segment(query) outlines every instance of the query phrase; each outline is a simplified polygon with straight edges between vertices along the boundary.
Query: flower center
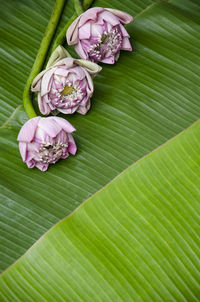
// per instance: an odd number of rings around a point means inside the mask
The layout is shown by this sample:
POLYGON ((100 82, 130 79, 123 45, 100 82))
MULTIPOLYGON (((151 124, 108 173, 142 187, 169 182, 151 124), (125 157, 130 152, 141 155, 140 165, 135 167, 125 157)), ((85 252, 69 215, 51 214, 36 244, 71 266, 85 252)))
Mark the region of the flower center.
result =
POLYGON ((66 85, 65 87, 64 85, 64 89, 61 91, 61 95, 65 96, 71 94, 73 92, 74 88, 71 86, 66 85))
POLYGON ((44 164, 47 164, 54 163, 59 159, 60 159, 63 154, 65 153, 66 149, 67 146, 68 148, 68 144, 66 143, 59 142, 55 143, 45 142, 41 144, 41 145, 37 155, 39 156, 39 157, 38 161, 44 164))
POLYGON ((73 108, 78 106, 86 95, 86 91, 85 87, 86 81, 85 79, 80 81, 78 79, 73 81, 57 75, 54 75, 54 82, 57 86, 56 88, 52 88, 49 95, 52 103, 52 107, 53 105, 55 110, 59 108, 64 109, 73 109, 73 108))
POLYGON ((117 27, 111 30, 107 31, 104 31, 103 35, 99 36, 98 42, 94 44, 91 45, 88 52, 91 59, 95 61, 101 60, 106 57, 107 54, 109 54, 109 56, 113 56, 114 55, 120 50, 122 43, 122 37, 121 33, 117 27))
POLYGON ((106 41, 106 40, 108 36, 105 34, 103 35, 102 35, 101 39, 101 43, 107 42, 106 41))
POLYGON ((79 84, 74 83, 74 87, 71 86, 71 83, 66 83, 63 90, 60 92, 61 98, 61 104, 62 102, 65 104, 65 108, 72 108, 80 103, 82 99, 83 95, 82 91, 79 85, 79 84))

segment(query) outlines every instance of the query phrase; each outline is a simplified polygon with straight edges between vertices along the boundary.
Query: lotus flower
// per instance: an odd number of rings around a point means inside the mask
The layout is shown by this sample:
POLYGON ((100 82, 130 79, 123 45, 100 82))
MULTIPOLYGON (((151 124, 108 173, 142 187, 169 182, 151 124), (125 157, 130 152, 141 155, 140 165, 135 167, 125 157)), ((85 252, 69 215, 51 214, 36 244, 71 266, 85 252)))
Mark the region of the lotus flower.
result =
POLYGON ((90 100, 94 89, 92 77, 102 69, 96 64, 83 60, 78 60, 65 56, 69 55, 63 47, 59 46, 52 56, 46 70, 42 71, 34 80, 32 84, 32 92, 38 92, 38 103, 40 111, 43 115, 48 115, 52 111, 61 112, 65 114, 72 114, 76 111, 82 114, 86 114, 90 107, 90 100))
POLYGON ((64 159, 68 157, 70 153, 75 155, 77 148, 74 140, 71 134, 75 129, 71 124, 64 119, 59 117, 50 117, 44 118, 40 117, 36 117, 27 121, 23 126, 20 131, 18 136, 19 146, 20 152, 23 160, 27 165, 30 168, 36 167, 42 171, 46 171, 49 165, 49 164, 56 163, 60 158, 64 159))
POLYGON ((130 23, 134 19, 130 15, 124 12, 118 10, 98 7, 96 7, 88 10, 79 16, 70 26, 67 31, 67 41, 69 45, 75 45, 75 49, 79 56, 84 59, 89 60, 93 62, 101 62, 109 64, 113 64, 119 57, 120 50, 126 50, 131 51, 132 49, 131 45, 129 41, 129 35, 122 24, 126 24, 130 23))

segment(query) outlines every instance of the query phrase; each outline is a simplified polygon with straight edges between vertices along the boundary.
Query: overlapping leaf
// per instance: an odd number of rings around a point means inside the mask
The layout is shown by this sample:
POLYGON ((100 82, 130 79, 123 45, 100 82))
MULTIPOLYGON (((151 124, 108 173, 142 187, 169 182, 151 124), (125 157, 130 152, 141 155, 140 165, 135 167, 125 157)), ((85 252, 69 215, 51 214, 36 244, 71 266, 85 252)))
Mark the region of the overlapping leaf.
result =
POLYGON ((59 223, 39 240, 22 258, 2 275, 1 282, 1 301, 85 301, 89 302, 98 301, 110 302, 123 301, 129 302, 136 301, 199 301, 200 293, 200 198, 200 144, 199 139, 200 121, 190 128, 163 146, 129 168, 105 188, 96 194, 86 202, 73 214, 59 223))
MULTIPOLYGON (((199 64, 200 30, 199 18, 200 14, 198 1, 178 1, 154 4, 153 1, 114 1, 111 5, 116 8, 125 10, 134 15, 139 14, 133 23, 127 27, 133 41, 134 53, 122 53, 119 62, 113 66, 103 66, 103 70, 95 80, 95 91, 92 108, 86 118, 77 114, 68 118, 77 129, 76 138, 79 150, 76 157, 72 157, 65 161, 61 161, 45 173, 35 170, 28 170, 21 161, 16 140, 18 131, 26 118, 21 108, 16 111, 14 117, 8 121, 1 130, 1 176, 2 194, 1 213, 3 222, 0 233, 1 239, 1 269, 5 268, 21 255, 47 230, 55 223, 68 214, 80 203, 106 184, 125 168, 135 161, 154 149, 189 125, 198 118, 200 111, 199 100, 200 90, 199 86, 200 72, 199 64), (147 10, 142 10, 150 4, 147 10)), ((31 1, 0 1, 4 12, 3 23, 3 34, 7 33, 3 41, 4 55, 1 66, 3 70, 3 82, 2 121, 6 120, 17 105, 21 104, 21 95, 24 84, 38 47, 51 10, 53 6, 53 1, 31 1)), ((94 5, 109 7, 111 3, 101 0, 97 0, 94 5)), ((70 3, 68 12, 72 13, 72 7, 70 3)), ((67 21, 68 13, 61 22, 67 21)))

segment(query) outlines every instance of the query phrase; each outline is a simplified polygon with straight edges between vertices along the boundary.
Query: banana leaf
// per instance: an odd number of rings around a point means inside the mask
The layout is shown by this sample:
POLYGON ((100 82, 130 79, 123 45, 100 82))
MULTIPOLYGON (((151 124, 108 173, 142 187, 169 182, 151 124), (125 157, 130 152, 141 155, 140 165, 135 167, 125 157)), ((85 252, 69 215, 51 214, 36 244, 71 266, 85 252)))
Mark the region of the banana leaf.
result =
MULTIPOLYGON (((197 123, 170 142, 138 162, 140 158, 154 150, 197 120, 200 112, 199 99, 200 60, 199 55, 200 39, 200 4, 198 0, 146 1, 112 1, 96 0, 93 5, 124 10, 135 16, 135 21, 127 26, 133 46, 133 53, 122 52, 119 61, 113 66, 102 65, 104 70, 95 78, 95 91, 91 109, 87 116, 74 115, 66 118, 78 129, 75 136, 78 146, 78 155, 61 161, 44 173, 36 170, 29 170, 21 161, 16 139, 19 130, 27 118, 22 105, 23 88, 33 63, 55 1, 2 1, 0 5, 2 13, 1 28, 1 50, 2 92, 0 114, 2 125, 0 130, 1 208, 1 256, 0 269, 4 270, 22 255, 47 231, 56 223, 68 215, 84 201, 96 194, 72 215, 56 225, 50 232, 45 235, 15 264, 2 275, 2 299, 6 301, 91 301, 120 301, 198 301, 199 295, 199 227, 199 173, 198 138, 199 124, 197 123), (100 192, 99 191, 126 168, 129 169, 100 192)), ((58 33, 73 13, 73 2, 68 1, 59 26, 58 33)), ((67 48, 71 53, 75 54, 72 48, 67 48)))

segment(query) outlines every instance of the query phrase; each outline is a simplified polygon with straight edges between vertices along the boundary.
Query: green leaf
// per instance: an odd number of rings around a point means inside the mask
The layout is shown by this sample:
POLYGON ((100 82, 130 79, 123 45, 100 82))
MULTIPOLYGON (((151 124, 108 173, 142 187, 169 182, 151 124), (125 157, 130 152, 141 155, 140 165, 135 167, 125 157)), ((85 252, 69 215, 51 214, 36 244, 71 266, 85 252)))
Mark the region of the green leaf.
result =
POLYGON ((199 239, 200 231, 200 189, 200 144, 199 140, 200 126, 200 121, 160 148, 134 164, 104 188, 84 203, 70 216, 60 222, 47 233, 17 262, 4 273, 1 278, 1 301, 105 301, 131 301, 199 301, 200 293, 200 243, 199 239))
MULTIPOLYGON (((150 152, 184 129, 197 119, 200 113, 199 98, 200 63, 199 52, 200 42, 199 1, 176 1, 169 3, 153 3, 153 1, 112 0, 112 7, 126 11, 133 15, 137 15, 134 22, 127 27, 133 42, 134 52, 122 52, 119 61, 113 66, 103 65, 103 70, 95 79, 95 92, 92 102, 92 107, 87 117, 76 114, 67 118, 77 129, 75 136, 78 146, 78 155, 61 161, 44 173, 35 169, 29 170, 21 160, 16 139, 19 129, 27 118, 20 105, 23 87, 33 62, 53 5, 55 1, 26 1, 2 0, 0 5, 3 16, 1 21, 3 38, 2 43, 3 50, 1 60, 3 95, 1 103, 1 119, 5 123, 0 132, 1 157, 0 161, 1 177, 1 202, 2 225, 0 230, 1 242, 1 269, 5 269, 27 250, 40 236, 58 221, 70 213, 82 202, 101 188, 131 164, 146 154, 150 152)), ((69 3, 61 21, 61 28, 72 13, 72 2, 69 3)), ((97 0, 95 6, 110 7, 110 1, 97 0)))
MULTIPOLYGON (((2 12, 0 32, 2 37, 0 43, 1 48, 0 59, 0 66, 2 78, 1 80, 2 90, 2 96, 0 102, 0 124, 6 120, 18 105, 22 104, 22 95, 24 87, 38 50, 46 27, 50 16, 54 6, 55 0, 1 0, 0 4, 0 8, 2 12)), ((142 0, 144 1, 135 0, 133 5, 132 0, 128 0, 127 3, 131 4, 132 9, 131 12, 135 15, 144 9, 148 5, 159 0, 142 0)), ((68 0, 62 18, 58 32, 67 22, 73 13, 73 0, 68 0)), ((110 1, 99 0, 94 4, 105 7, 111 7, 110 1)), ((126 9, 126 5, 117 0, 111 6, 126 9)))

